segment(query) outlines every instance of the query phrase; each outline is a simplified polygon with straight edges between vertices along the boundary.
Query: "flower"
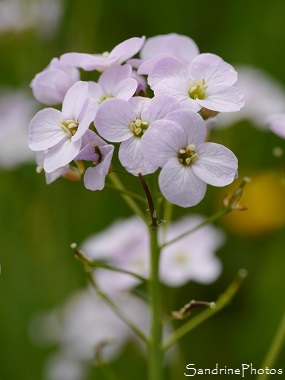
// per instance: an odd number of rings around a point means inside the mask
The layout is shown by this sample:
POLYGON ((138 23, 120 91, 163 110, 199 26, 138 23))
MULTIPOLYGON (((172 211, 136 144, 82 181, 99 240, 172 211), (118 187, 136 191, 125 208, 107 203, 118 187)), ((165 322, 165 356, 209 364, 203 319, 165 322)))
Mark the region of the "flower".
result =
POLYGON ((47 108, 38 112, 31 121, 29 131, 29 147, 35 151, 42 151, 48 149, 47 153, 44 160, 44 170, 49 173, 68 164, 79 154, 82 144, 82 137, 89 127, 94 118, 97 108, 95 102, 88 97, 88 83, 79 81, 72 86, 67 93, 63 101, 62 112, 52 108, 47 108))
POLYGON ((75 160, 84 160, 91 161, 96 166, 87 168, 87 169, 84 175, 84 184, 86 188, 93 191, 98 190, 103 190, 105 183, 105 178, 109 171, 113 154, 114 149, 113 145, 108 144, 98 136, 94 131, 88 130, 82 138, 82 148, 79 154, 75 158, 75 160))
POLYGON ((140 54, 141 60, 137 60, 136 64, 138 67, 138 73, 141 74, 149 75, 155 66, 156 63, 162 58, 170 56, 175 58, 183 62, 188 64, 199 54, 199 50, 196 44, 192 39, 187 36, 180 35, 175 33, 171 33, 166 35, 160 35, 152 37, 147 39, 144 45, 141 50, 140 54))
MULTIPOLYGON (((221 265, 220 261, 214 254, 216 250, 220 248, 224 241, 224 236, 220 230, 210 225, 207 225, 162 249, 160 267, 160 277, 162 282, 170 286, 182 286, 190 280, 201 283, 211 283, 218 277, 221 271, 221 265)), ((175 222, 170 224, 167 233, 167 238, 166 242, 171 240, 203 222, 205 218, 198 215, 193 215, 190 217, 185 217, 175 222)))
POLYGON ((205 194, 207 184, 215 186, 224 186, 229 184, 234 180, 237 170, 237 158, 230 150, 223 146, 215 143, 205 142, 206 132, 206 126, 201 116, 193 111, 187 110, 182 110, 169 113, 166 120, 160 120, 153 123, 149 130, 148 134, 144 136, 143 153, 146 158, 155 165, 162 167, 159 177, 159 184, 161 192, 168 201, 183 207, 187 207, 194 206, 202 200, 205 194))
MULTIPOLYGON (((104 231, 91 236, 82 243, 81 249, 87 258, 98 261, 103 260, 108 264, 124 270, 130 271, 147 279, 149 275, 149 259, 148 255, 149 239, 147 229, 142 220, 136 216, 123 220, 121 219, 115 222, 104 231)), ((140 283, 139 279, 127 274, 115 272, 103 269, 95 269, 94 275, 99 286, 108 294, 113 295, 121 291, 125 291, 131 289, 140 283)))
POLYGON ((89 82, 89 94, 96 102, 98 106, 105 100, 111 98, 118 98, 128 100, 132 97, 136 90, 138 85, 137 81, 133 78, 131 78, 132 72, 132 67, 129 65, 124 65, 122 66, 113 66, 104 71, 100 77, 98 83, 94 82, 89 82))
POLYGON ((283 113, 279 114, 271 115, 268 119, 268 123, 271 130, 277 135, 283 138, 285 138, 285 113, 283 113))
POLYGON ((54 58, 47 67, 42 72, 38 73, 32 81, 30 85, 32 89, 34 97, 40 102, 48 105, 61 104, 67 92, 73 84, 80 80, 80 74, 78 69, 67 66, 61 63, 58 58, 54 58))
POLYGON ((281 84, 267 73, 260 69, 248 66, 241 66, 237 67, 238 77, 238 81, 237 86, 243 94, 245 101, 245 105, 239 112, 231 113, 222 113, 217 116, 216 122, 218 126, 228 126, 241 121, 242 120, 249 120, 252 124, 252 125, 264 130, 268 128, 267 118, 274 114, 285 113, 285 91, 281 84))
POLYGON ((219 112, 230 112, 240 110, 244 103, 241 92, 237 88, 233 86, 237 80, 237 74, 233 67, 214 54, 201 54, 194 58, 190 64, 186 64, 173 57, 162 58, 158 61, 148 77, 148 83, 156 95, 164 94, 172 96, 180 102, 183 107, 198 111, 203 108, 219 112))
POLYGON ((135 97, 127 101, 119 99, 110 99, 105 101, 100 107, 95 118, 95 126, 102 137, 112 142, 122 142, 119 151, 119 158, 121 163, 130 173, 135 174, 139 171, 143 174, 149 174, 154 172, 158 167, 145 158, 142 151, 143 137, 148 133, 148 129, 155 120, 159 120, 165 118, 168 113, 180 107, 178 103, 170 97, 161 95, 151 99, 142 97, 135 97))
POLYGON ((110 52, 105 52, 102 54, 71 53, 67 53, 62 55, 60 59, 62 63, 72 67, 79 67, 87 71, 91 71, 95 70, 102 71, 106 70, 109 67, 115 65, 119 65, 126 61, 133 56, 139 52, 145 41, 145 37, 135 37, 128 39, 124 41, 118 45, 110 52))
POLYGON ((28 134, 28 125, 32 115, 36 112, 37 106, 36 102, 26 93, 22 90, 2 89, 0 93, 0 167, 9 170, 14 168, 27 162, 32 162, 34 159, 34 153, 29 149, 27 144, 28 134))

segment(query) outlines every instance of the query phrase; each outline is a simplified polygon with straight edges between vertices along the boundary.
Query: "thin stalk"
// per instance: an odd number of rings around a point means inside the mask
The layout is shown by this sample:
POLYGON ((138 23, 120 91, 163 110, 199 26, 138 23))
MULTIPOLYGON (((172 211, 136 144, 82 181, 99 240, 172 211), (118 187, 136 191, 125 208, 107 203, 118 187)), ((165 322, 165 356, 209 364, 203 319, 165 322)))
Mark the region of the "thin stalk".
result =
MULTIPOLYGON (((280 324, 278 328, 271 344, 263 362, 261 366, 261 368, 273 368, 276 360, 278 357, 282 348, 285 343, 285 313, 284 313, 281 320, 280 324)), ((271 375, 269 374, 264 373, 263 375, 257 377, 261 380, 264 380, 271 375)))
POLYGON ((159 277, 159 264, 160 250, 158 242, 158 228, 150 228, 150 234, 151 274, 149 282, 149 290, 151 314, 151 340, 149 346, 149 380, 162 380, 162 352, 161 348, 162 334, 162 326, 161 303, 161 291, 159 277))
POLYGON ((96 283, 96 282, 93 277, 91 272, 87 270, 86 272, 87 274, 88 279, 90 283, 94 288, 99 296, 105 301, 121 320, 127 324, 139 338, 141 338, 147 345, 149 342, 149 340, 141 330, 131 321, 129 319, 118 307, 105 293, 100 290, 96 283))
POLYGON ((148 221, 144 213, 134 200, 130 195, 124 193, 126 190, 116 174, 112 172, 112 173, 109 174, 109 178, 113 184, 117 189, 122 191, 121 195, 122 197, 131 209, 146 223, 148 223, 148 221))
POLYGON ((229 212, 225 209, 227 208, 223 208, 217 212, 202 222, 196 226, 181 234, 169 241, 164 243, 161 247, 163 248, 175 242, 192 233, 204 226, 213 222, 218 219, 222 216, 229 212))
POLYGON ((130 191, 126 190, 119 189, 119 188, 115 186, 108 183, 106 183, 106 186, 115 190, 121 193, 122 194, 128 195, 133 198, 145 204, 146 204, 146 202, 145 198, 140 195, 130 191))
POLYGON ((218 299, 215 304, 215 307, 206 309, 202 312, 196 316, 192 318, 182 326, 172 333, 163 344, 162 349, 166 350, 169 348, 180 339, 206 320, 221 310, 230 303, 230 302, 239 289, 244 279, 247 275, 246 270, 241 269, 234 280, 222 295, 218 299))
POLYGON ((100 268, 109 270, 130 275, 138 279, 143 282, 147 282, 146 278, 135 273, 124 269, 115 267, 102 262, 94 261, 91 260, 84 256, 84 253, 80 250, 77 247, 76 243, 72 243, 71 247, 74 251, 74 254, 77 260, 78 260, 84 265, 87 270, 91 270, 88 268, 100 268))

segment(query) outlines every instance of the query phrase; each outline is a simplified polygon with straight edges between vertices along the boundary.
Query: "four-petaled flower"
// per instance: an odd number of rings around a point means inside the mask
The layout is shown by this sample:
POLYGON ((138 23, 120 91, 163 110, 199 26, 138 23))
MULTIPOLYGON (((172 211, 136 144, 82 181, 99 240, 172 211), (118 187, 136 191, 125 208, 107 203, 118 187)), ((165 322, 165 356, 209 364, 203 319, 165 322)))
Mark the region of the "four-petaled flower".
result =
POLYGON ((35 115, 30 124, 29 137, 29 147, 35 151, 42 151, 48 149, 44 159, 44 171, 50 173, 68 164, 79 154, 82 144, 82 137, 88 129, 91 123, 94 119, 97 108, 95 102, 90 99, 88 95, 88 83, 79 81, 73 85, 66 95, 63 102, 62 111, 51 108, 47 108, 40 111, 35 115))
POLYGON ((186 64, 173 57, 168 57, 160 59, 156 64, 148 77, 148 83, 156 95, 165 94, 172 96, 180 102, 183 107, 190 109, 196 112, 203 108, 214 111, 221 112, 229 112, 238 111, 244 104, 243 98, 241 92, 234 85, 237 80, 237 74, 233 67, 214 54, 201 54, 194 58, 190 64, 186 64))
POLYGON ((154 172, 158 167, 146 158, 143 154, 142 148, 144 137, 148 134, 148 130, 153 122, 164 118, 172 111, 179 109, 179 103, 167 96, 160 95, 151 99, 140 97, 135 97, 128 101, 117 99, 111 99, 104 102, 99 109, 95 119, 95 126, 102 137, 112 142, 122 142, 119 151, 119 158, 123 166, 130 172, 136 175, 138 171, 144 174, 149 174, 154 172))
POLYGON ((237 171, 237 158, 230 150, 223 146, 215 143, 205 142, 206 134, 206 126, 201 116, 193 111, 187 110, 181 110, 169 113, 166 120, 160 120, 153 123, 148 133, 144 138, 143 151, 145 157, 155 165, 162 167, 159 177, 159 185, 162 193, 167 200, 182 207, 187 207, 194 206, 202 200, 206 191, 207 184, 215 186, 224 186, 230 184, 235 178, 237 171))

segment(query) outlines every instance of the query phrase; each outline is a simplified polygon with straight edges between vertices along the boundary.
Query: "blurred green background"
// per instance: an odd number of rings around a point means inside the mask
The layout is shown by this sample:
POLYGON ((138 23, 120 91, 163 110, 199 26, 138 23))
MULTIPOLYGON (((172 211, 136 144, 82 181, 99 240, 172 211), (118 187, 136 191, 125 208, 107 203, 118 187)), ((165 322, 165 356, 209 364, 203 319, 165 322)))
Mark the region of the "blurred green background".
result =
MULTIPOLYGON (((74 260, 69 245, 74 241, 79 243, 89 235, 101 230, 118 217, 132 214, 118 195, 109 189, 93 193, 85 189, 82 183, 73 183, 60 179, 47 187, 43 175, 35 175, 35 164, 28 164, 9 171, 0 168, 0 229, 1 233, 0 258, 1 269, 0 284, 1 319, 0 332, 0 380, 42 380, 43 367, 50 350, 40 348, 31 342, 28 332, 31 319, 37 313, 59 305, 75 290, 86 285, 86 279, 80 264, 74 260)), ((186 0, 165 3, 157 0, 138 2, 129 1, 66 0, 62 4, 63 9, 58 29, 48 37, 40 33, 36 27, 29 27, 19 31, 0 31, 0 87, 27 88, 32 78, 48 64, 52 58, 68 51, 97 52, 111 50, 116 44, 132 36, 150 36, 174 32, 193 37, 202 52, 213 52, 232 64, 249 64, 263 69, 279 80, 285 88, 285 33, 284 24, 285 4, 283 0, 273 0, 269 2, 251 1, 205 0, 201 2, 186 0)), ((238 155, 240 172, 254 177, 248 188, 266 219, 273 221, 268 228, 260 227, 258 216, 241 213, 238 221, 227 217, 217 223, 227 232, 227 243, 218 253, 225 267, 221 276, 211 287, 192 283, 172 292, 175 310, 191 299, 215 300, 232 280, 240 268, 247 268, 249 275, 232 304, 181 341, 183 355, 179 363, 166 375, 166 379, 182 379, 186 363, 194 363, 201 368, 214 366, 218 361, 221 366, 237 367, 244 363, 252 363, 259 368, 284 311, 285 279, 285 225, 273 223, 277 214, 284 215, 285 188, 280 188, 280 197, 272 197, 272 180, 264 179, 257 188, 253 185, 255 172, 274 169, 278 178, 283 175, 278 161, 272 155, 272 149, 277 145, 285 148, 285 142, 267 131, 260 131, 248 122, 241 122, 229 128, 213 132, 212 140, 226 145, 238 155), (245 223, 251 223, 254 228, 247 228, 245 223)), ((145 379, 145 359, 129 345, 113 365, 122 379, 145 379)), ((206 197, 201 204, 190 210, 175 209, 174 218, 193 212, 209 215, 220 207, 221 199, 230 189, 209 188, 206 197)), ((274 368, 285 368, 285 352, 284 347, 274 368)))

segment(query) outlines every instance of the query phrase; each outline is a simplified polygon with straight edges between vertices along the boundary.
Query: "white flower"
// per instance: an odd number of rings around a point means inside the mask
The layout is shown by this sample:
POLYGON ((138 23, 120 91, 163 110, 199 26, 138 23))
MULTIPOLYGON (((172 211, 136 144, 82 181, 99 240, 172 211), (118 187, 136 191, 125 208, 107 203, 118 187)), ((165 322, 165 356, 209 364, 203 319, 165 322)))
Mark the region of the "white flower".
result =
POLYGON ((11 169, 20 165, 26 162, 33 162, 35 154, 29 149, 27 141, 28 139, 28 124, 33 114, 35 113, 37 106, 33 99, 29 97, 26 93, 20 90, 2 90, 0 94, 0 167, 7 169, 11 169))
POLYGON ((230 184, 235 178, 237 170, 237 158, 230 150, 220 144, 205 142, 206 132, 206 127, 204 122, 200 115, 190 110, 181 110, 170 113, 167 117, 170 120, 160 120, 154 122, 148 132, 144 137, 142 146, 144 156, 153 164, 162 167, 159 177, 159 184, 161 192, 168 201, 183 207, 187 207, 194 206, 202 200, 206 191, 207 184, 220 187, 230 184))
MULTIPOLYGON (((190 281, 207 284, 213 282, 219 275, 221 271, 221 261, 214 255, 216 250, 220 248, 224 241, 224 237, 221 231, 210 225, 208 225, 167 246, 162 250, 161 257, 160 277, 162 282, 170 286, 181 286, 190 281)), ((196 215, 189 217, 185 217, 171 224, 168 229, 166 242, 169 241, 200 224, 206 218, 196 215)))

